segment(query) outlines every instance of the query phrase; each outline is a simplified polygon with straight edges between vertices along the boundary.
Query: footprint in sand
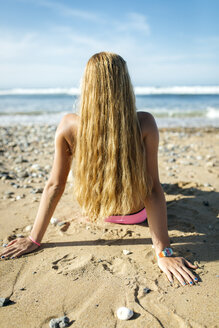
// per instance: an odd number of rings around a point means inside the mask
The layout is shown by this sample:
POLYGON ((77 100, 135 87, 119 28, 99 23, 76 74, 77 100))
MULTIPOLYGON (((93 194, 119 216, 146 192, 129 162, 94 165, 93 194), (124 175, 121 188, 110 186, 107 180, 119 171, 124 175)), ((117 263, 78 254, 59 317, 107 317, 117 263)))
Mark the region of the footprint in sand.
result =
POLYGON ((52 267, 58 274, 69 275, 77 276, 78 275, 82 275, 88 267, 92 262, 92 255, 86 255, 78 256, 70 254, 66 254, 66 255, 59 259, 53 262, 52 263, 52 267))
POLYGON ((134 260, 128 257, 124 259, 121 255, 121 257, 114 257, 108 260, 105 260, 100 263, 105 271, 107 271, 112 274, 112 275, 122 277, 120 276, 129 277, 135 277, 139 275, 140 273, 143 274, 143 269, 140 268, 134 260))
POLYGON ((116 275, 126 275, 130 272, 131 266, 127 261, 125 261, 121 258, 115 258, 112 260, 107 262, 106 260, 105 263, 102 263, 103 269, 110 272, 111 274, 116 275))

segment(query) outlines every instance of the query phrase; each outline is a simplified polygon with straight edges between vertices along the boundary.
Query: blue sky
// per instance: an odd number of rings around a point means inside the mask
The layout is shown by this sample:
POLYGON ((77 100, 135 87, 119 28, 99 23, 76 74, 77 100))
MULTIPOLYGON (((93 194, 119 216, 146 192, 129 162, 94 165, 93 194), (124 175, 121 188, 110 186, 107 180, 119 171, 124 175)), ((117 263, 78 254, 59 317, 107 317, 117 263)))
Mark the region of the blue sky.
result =
POLYGON ((86 63, 90 56, 99 51, 111 51, 120 54, 127 62, 134 86, 210 85, 219 85, 219 22, 218 18, 219 6, 219 1, 215 0, 172 0, 100 1, 34 0, 0 0, 0 88, 25 87, 78 87, 86 63))

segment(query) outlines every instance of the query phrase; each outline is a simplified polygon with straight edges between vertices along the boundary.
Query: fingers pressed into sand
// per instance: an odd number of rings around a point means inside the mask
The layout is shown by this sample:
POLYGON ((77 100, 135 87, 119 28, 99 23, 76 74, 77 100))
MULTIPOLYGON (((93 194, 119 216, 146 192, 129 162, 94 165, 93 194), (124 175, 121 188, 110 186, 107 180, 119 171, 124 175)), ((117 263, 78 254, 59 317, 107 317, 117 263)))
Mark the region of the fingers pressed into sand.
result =
POLYGON ((14 249, 16 248, 14 247, 13 247, 9 249, 8 248, 4 250, 5 251, 1 253, 1 257, 3 254, 3 256, 7 256, 8 252, 9 253, 14 249))
POLYGON ((1 254, 1 258, 2 256, 7 257, 14 253, 14 251, 18 250, 14 247, 13 247, 9 249, 7 249, 2 253, 1 254))
POLYGON ((195 283, 198 279, 188 268, 184 266, 183 269, 186 273, 187 271, 187 273, 189 276, 191 282, 193 280, 195 283))
POLYGON ((17 246, 15 245, 14 247, 14 243, 9 246, 5 247, 4 251, 1 253, 0 252, 0 257, 3 256, 9 252, 17 246))
POLYGON ((183 268, 179 267, 178 270, 181 275, 186 282, 191 285, 191 281, 193 284, 193 280, 194 280, 189 274, 190 272, 185 271, 185 268, 183 268))
POLYGON ((0 254, 0 259, 2 256, 6 256, 5 255, 8 251, 11 252, 9 251, 15 247, 13 245, 15 241, 13 241, 13 243, 8 244, 0 254))
POLYGON ((10 258, 12 259, 13 258, 17 258, 24 254, 26 252, 22 250, 22 251, 15 252, 10 258))
POLYGON ((178 270, 178 267, 177 269, 173 268, 171 269, 173 270, 171 270, 174 275, 183 286, 186 284, 185 280, 184 279, 178 270))

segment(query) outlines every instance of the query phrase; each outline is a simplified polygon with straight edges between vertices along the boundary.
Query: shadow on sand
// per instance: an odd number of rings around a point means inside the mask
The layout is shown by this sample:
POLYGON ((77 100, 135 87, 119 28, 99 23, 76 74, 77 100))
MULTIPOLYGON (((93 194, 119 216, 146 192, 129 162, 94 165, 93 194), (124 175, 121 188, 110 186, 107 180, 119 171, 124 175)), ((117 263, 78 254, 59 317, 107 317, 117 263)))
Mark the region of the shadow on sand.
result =
MULTIPOLYGON (((180 236, 172 237, 170 239, 172 246, 174 243, 174 250, 178 256, 182 256, 188 258, 192 261, 194 259, 204 261, 214 261, 219 260, 219 226, 218 207, 219 193, 215 191, 203 191, 194 183, 186 183, 182 186, 181 184, 163 184, 162 186, 167 197, 173 198, 167 202, 168 222, 168 232, 175 230, 182 232, 180 236), (202 255, 200 258, 196 255, 197 253, 202 255)), ((151 238, 129 238, 125 239, 105 239, 89 240, 66 242, 44 243, 42 244, 43 248, 83 246, 106 245, 110 246, 111 245, 134 245, 151 244, 151 238)), ((148 227, 147 220, 139 225, 143 227, 148 227)), ((132 230, 131 225, 129 225, 131 231, 132 230)))

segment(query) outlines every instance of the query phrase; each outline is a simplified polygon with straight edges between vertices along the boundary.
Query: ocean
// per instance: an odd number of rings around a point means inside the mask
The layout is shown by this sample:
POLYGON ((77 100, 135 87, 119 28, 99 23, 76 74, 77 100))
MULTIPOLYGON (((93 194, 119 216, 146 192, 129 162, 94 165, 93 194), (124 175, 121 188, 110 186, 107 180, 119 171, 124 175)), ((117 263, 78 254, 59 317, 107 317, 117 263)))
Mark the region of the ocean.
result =
MULTIPOLYGON (((154 115, 157 123, 158 127, 203 127, 208 126, 215 127, 219 127, 219 86, 207 86, 179 87, 135 87, 136 101, 137 111, 147 111, 154 115)), ((0 125, 4 126, 22 124, 26 125, 31 124, 58 124, 64 114, 78 111, 79 97, 79 89, 75 88, 49 88, 45 89, 16 89, 0 90, 0 125)))

